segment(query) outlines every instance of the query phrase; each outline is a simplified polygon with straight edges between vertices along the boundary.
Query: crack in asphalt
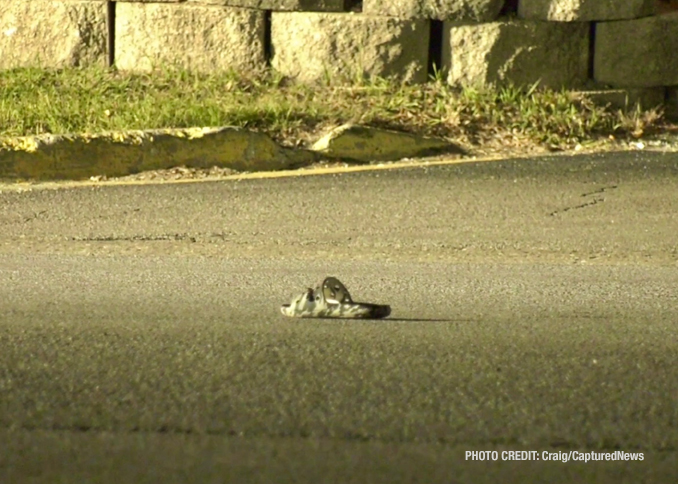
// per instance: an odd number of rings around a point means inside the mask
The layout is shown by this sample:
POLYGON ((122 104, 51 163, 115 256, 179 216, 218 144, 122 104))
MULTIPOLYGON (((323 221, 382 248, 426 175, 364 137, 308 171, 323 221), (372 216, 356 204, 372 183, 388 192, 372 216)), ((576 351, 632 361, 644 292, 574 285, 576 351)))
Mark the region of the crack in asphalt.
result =
MULTIPOLYGON (((554 216, 558 214, 567 212, 573 210, 581 209, 592 206, 596 205, 605 201, 605 197, 599 197, 587 202, 572 206, 570 206, 560 209, 554 211, 549 214, 549 216, 554 216)), ((594 195, 602 194, 610 190, 618 189, 618 185, 611 185, 609 186, 602 187, 596 190, 582 194, 581 197, 588 197, 594 195)))
POLYGON ((164 233, 166 234, 148 235, 142 235, 120 236, 111 235, 103 236, 89 236, 81 237, 73 236, 67 237, 67 240, 77 242, 139 242, 168 241, 187 241, 193 243, 197 242, 204 237, 211 238, 217 238, 225 241, 229 240, 230 234, 224 233, 196 234, 192 235, 187 233, 164 233))
POLYGON ((174 234, 144 235, 122 236, 103 236, 81 237, 68 237, 68 241, 89 242, 113 242, 124 241, 128 242, 149 241, 186 241, 195 242, 197 241, 196 237, 185 234, 176 233, 174 234))
POLYGON ((552 216, 572 210, 580 209, 595 205, 604 202, 606 199, 601 197, 585 203, 579 205, 566 207, 562 209, 551 212, 549 215, 552 216))
POLYGON ((619 185, 612 185, 610 186, 606 186, 594 191, 582 194, 581 197, 584 197, 597 194, 601 194, 609 190, 617 189, 619 185))
POLYGON ((22 221, 23 223, 27 223, 38 218, 48 212, 46 211, 48 210, 41 210, 43 211, 35 212, 29 216, 25 216, 22 221))
MULTIPOLYGON (((150 434, 232 436, 244 438, 270 438, 315 439, 366 442, 395 443, 420 443, 424 442, 442 445, 462 445, 481 446, 485 445, 502 446, 510 446, 521 445, 518 438, 493 438, 469 442, 460 442, 456 440, 443 437, 437 437, 423 440, 392 437, 384 437, 348 430, 336 435, 332 435, 325 433, 319 434, 301 429, 297 431, 284 431, 265 434, 239 431, 233 428, 215 429, 195 429, 169 425, 160 425, 156 427, 148 427, 136 426, 124 429, 107 428, 94 425, 50 425, 44 426, 38 425, 25 424, 19 425, 0 426, 6 430, 43 431, 53 432, 92 433, 103 432, 129 434, 150 434)), ((671 445, 647 446, 637 444, 619 443, 610 440, 579 442, 558 439, 537 444, 564 450, 577 450, 614 451, 618 450, 633 451, 674 452, 678 451, 678 447, 671 445)))

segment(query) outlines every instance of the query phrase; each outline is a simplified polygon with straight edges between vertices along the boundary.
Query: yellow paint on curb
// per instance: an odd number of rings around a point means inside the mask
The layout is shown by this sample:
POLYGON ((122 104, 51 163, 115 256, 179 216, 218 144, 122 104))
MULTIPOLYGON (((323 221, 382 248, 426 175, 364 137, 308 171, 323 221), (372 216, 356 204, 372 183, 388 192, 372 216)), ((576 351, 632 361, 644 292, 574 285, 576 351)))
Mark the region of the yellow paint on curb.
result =
MULTIPOLYGON (((437 166, 477 163, 486 163, 508 161, 525 158, 524 154, 507 155, 502 154, 488 156, 476 157, 469 157, 416 159, 374 164, 326 167, 254 172, 212 177, 179 179, 157 179, 99 180, 23 182, 0 183, 0 192, 7 191, 17 192, 48 189, 60 189, 117 186, 128 186, 170 184, 180 184, 210 182, 268 179, 345 174, 360 172, 408 169, 424 169, 437 166)), ((590 154, 600 152, 607 152, 611 150, 593 150, 589 151, 569 151, 535 154, 540 159, 559 158, 575 155, 590 154)), ((622 152, 631 150, 618 148, 612 151, 622 152)))
MULTIPOLYGON (((475 157, 447 159, 423 159, 365 165, 303 169, 254 172, 215 177, 180 179, 114 180, 96 181, 92 180, 70 181, 48 181, 35 183, 25 182, 5 184, 0 184, 0 191, 22 191, 46 189, 83 188, 87 187, 130 186, 168 184, 182 184, 208 182, 270 179, 328 175, 375 171, 407 169, 423 169, 436 166, 503 161, 511 160, 511 158, 495 156, 489 156, 480 158, 475 157)), ((545 156, 559 156, 557 154, 545 156)))
POLYGON ((42 135, 38 136, 0 139, 0 178, 45 179, 81 179, 103 174, 109 177, 122 176, 143 171, 181 166, 196 168, 226 167, 242 171, 283 169, 312 162, 315 158, 314 154, 304 150, 291 150, 281 147, 266 135, 233 127, 218 128, 198 128, 116 132, 88 135, 42 135))
MULTIPOLYGON (((313 146, 317 151, 283 148, 266 135, 233 127, 173 129, 116 132, 88 135, 49 135, 0 139, 0 179, 36 180, 41 182, 0 184, 2 190, 20 190, 85 186, 127 185, 277 178, 334 174, 379 170, 437 166, 462 163, 495 161, 511 159, 505 156, 469 157, 422 159, 344 167, 297 169, 324 158, 354 159, 361 148, 378 160, 380 145, 392 143, 401 147, 392 153, 393 159, 419 157, 422 148, 454 147, 444 140, 422 138, 424 145, 417 141, 414 135, 345 125, 334 130, 334 134, 313 146), (114 178, 150 170, 167 169, 181 166, 207 169, 217 166, 250 173, 222 176, 173 180, 161 179, 139 180, 89 180, 90 177, 114 178), (394 135, 405 141, 399 145, 391 140, 394 135), (49 182, 40 180, 72 180, 60 182, 49 182), (340 141, 331 148, 331 139, 340 141), (369 143, 363 144, 366 135, 369 143)), ((573 153, 555 153, 550 156, 573 153)))
POLYGON ((316 143, 311 150, 284 148, 264 134, 233 127, 143 130, 134 130, 96 134, 54 135, 50 134, 26 137, 0 138, 0 178, 41 180, 52 179, 84 179, 94 176, 118 177, 149 170, 166 169, 181 166, 192 168, 210 168, 214 166, 242 171, 269 171, 309 165, 320 158, 368 162, 394 160, 430 155, 436 153, 462 153, 461 149, 443 139, 428 138, 412 134, 348 124, 336 128, 316 143))

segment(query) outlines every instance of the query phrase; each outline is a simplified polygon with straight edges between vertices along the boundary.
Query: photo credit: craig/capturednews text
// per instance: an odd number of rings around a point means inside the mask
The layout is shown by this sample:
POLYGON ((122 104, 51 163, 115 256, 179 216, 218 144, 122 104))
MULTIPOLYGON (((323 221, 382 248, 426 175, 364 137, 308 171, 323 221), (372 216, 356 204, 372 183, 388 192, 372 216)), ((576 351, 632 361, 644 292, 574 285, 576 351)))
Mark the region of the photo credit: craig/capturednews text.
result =
POLYGON ((535 451, 465 451, 465 460, 486 461, 496 461, 501 459, 503 461, 547 461, 570 462, 619 461, 644 461, 644 453, 632 453, 621 451, 608 452, 582 451, 571 450, 563 452, 535 451))

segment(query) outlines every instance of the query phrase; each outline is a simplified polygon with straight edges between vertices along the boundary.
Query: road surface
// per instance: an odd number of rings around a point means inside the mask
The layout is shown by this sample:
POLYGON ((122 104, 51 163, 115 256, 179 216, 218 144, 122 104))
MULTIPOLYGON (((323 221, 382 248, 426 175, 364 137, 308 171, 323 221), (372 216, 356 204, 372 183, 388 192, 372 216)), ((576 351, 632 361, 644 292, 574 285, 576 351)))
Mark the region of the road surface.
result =
POLYGON ((678 471, 678 156, 674 154, 614 153, 605 155, 436 166, 329 175, 180 184, 0 190, 0 482, 418 482, 429 483, 630 482, 676 482, 678 471), (279 305, 328 274, 341 278, 357 300, 391 304, 393 313, 384 321, 292 320, 279 315, 279 305), (619 452, 644 460, 580 462, 561 459, 619 452), (508 461, 503 451, 529 451, 540 460, 508 461), (497 451, 498 460, 468 461, 466 452, 497 451))

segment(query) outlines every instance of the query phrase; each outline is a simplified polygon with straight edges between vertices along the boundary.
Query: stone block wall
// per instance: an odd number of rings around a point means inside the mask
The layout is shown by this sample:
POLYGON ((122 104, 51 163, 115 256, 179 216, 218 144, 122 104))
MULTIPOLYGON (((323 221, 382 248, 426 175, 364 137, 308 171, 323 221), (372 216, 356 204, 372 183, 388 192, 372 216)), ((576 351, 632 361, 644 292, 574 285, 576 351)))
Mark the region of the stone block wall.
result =
MULTIPOLYGON (((0 0, 0 69, 31 66, 59 68, 64 66, 113 65, 122 70, 149 71, 161 66, 174 65, 200 71, 227 70, 251 71, 271 67, 288 76, 310 82, 328 77, 393 76, 411 82, 425 82, 434 71, 441 71, 451 85, 518 84, 596 90, 627 89, 633 99, 662 99, 675 104, 678 85, 678 0, 241 0, 0 0)), ((624 99, 609 95, 606 99, 624 99)))

